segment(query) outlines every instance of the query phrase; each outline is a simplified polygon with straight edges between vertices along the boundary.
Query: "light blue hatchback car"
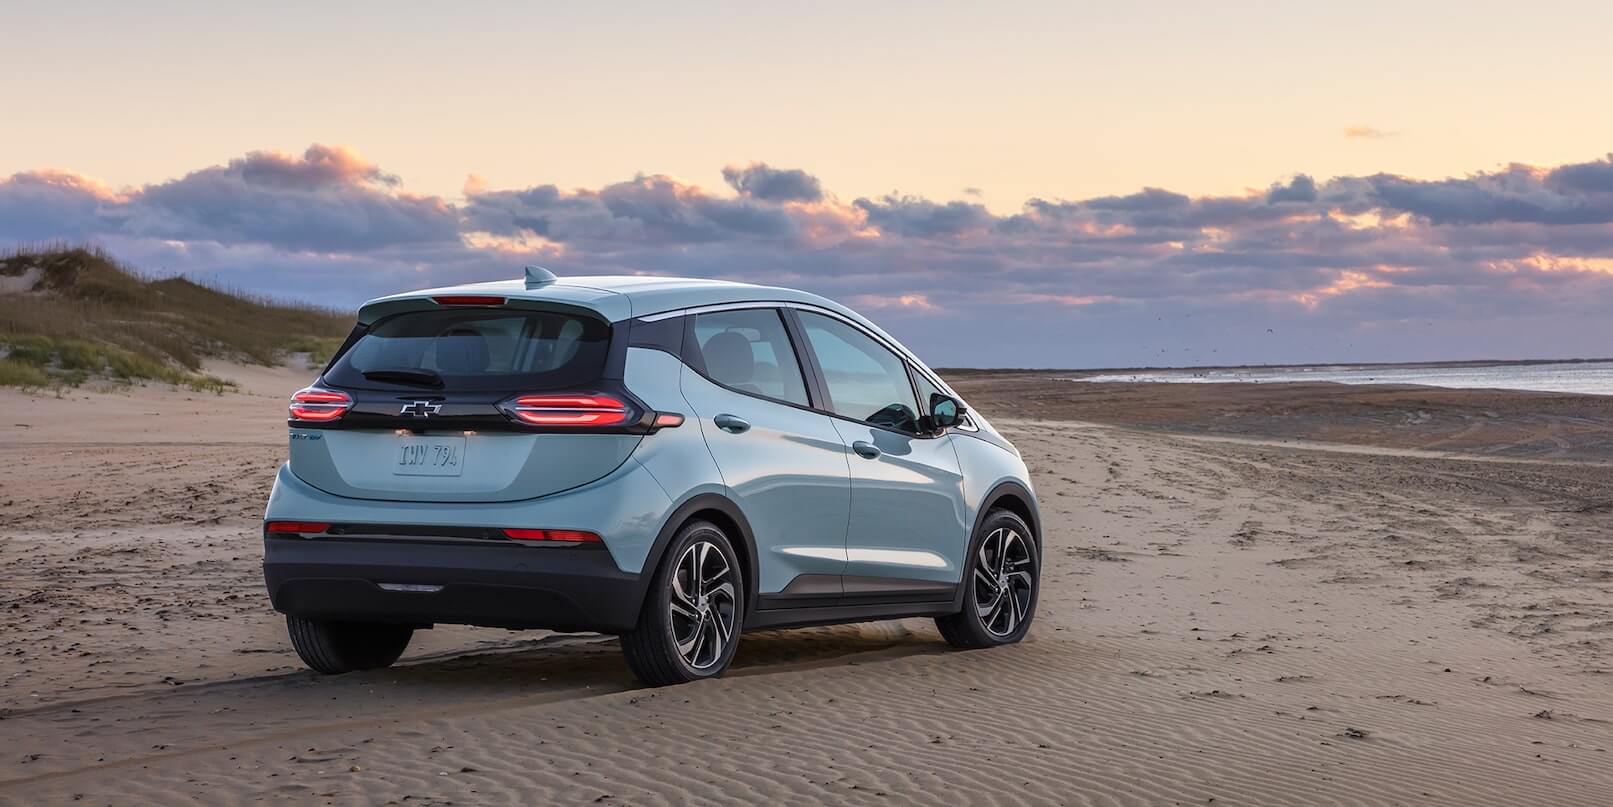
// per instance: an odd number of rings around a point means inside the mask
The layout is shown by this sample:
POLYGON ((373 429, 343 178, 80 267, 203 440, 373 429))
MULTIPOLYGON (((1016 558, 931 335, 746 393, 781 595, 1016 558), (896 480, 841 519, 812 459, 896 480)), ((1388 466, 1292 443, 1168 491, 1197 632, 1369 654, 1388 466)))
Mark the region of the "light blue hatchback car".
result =
POLYGON ((354 330, 315 384, 294 394, 290 407, 290 460, 278 473, 265 517, 265 579, 274 608, 286 614, 292 644, 307 665, 325 674, 387 666, 400 657, 415 630, 439 623, 617 633, 634 674, 658 686, 718 675, 729 665, 742 630, 931 615, 952 645, 978 649, 1023 638, 1038 603, 1041 529, 1028 470, 1015 449, 916 357, 867 319, 827 299, 791 289, 701 280, 627 276, 560 278, 532 266, 524 279, 433 289, 379 298, 363 305, 354 330))

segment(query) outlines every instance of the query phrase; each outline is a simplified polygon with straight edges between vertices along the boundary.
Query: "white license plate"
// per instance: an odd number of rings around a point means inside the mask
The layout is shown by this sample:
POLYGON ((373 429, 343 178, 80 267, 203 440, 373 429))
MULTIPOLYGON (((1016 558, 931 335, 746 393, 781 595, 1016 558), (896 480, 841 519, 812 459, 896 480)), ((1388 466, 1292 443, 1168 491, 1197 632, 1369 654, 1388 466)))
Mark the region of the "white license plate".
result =
POLYGON ((393 470, 394 475, 419 476, 460 476, 464 468, 466 437, 401 437, 393 470))

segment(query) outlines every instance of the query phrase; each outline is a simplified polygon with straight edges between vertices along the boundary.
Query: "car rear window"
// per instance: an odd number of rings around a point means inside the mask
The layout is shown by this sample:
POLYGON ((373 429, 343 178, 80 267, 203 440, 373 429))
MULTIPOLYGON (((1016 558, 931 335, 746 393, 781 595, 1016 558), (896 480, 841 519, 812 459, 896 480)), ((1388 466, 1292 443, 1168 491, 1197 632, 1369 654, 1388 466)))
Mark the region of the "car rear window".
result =
POLYGON ((442 389, 476 391, 507 390, 512 392, 577 387, 598 380, 606 363, 611 326, 597 319, 565 313, 500 309, 447 309, 402 313, 377 322, 332 364, 325 377, 333 385, 358 388, 422 388, 425 384, 397 381, 410 375, 441 378, 442 389))

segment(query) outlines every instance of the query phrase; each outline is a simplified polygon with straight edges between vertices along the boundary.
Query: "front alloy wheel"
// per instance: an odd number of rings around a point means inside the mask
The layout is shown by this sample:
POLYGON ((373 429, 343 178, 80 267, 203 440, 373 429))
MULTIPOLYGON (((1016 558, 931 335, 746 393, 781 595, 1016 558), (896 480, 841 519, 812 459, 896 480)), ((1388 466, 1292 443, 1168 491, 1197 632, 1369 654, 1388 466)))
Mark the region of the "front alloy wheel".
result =
POLYGON ((977 554, 973 572, 973 597, 974 607, 984 629, 993 636, 1004 638, 1012 636, 1028 616, 1033 595, 1034 581, 1030 571, 1031 559, 1028 543, 1022 535, 1011 527, 1004 526, 996 529, 985 538, 977 554))
POLYGON ((974 649, 1016 642, 1024 637, 1033 618, 1037 602, 1040 564, 1038 550, 1030 529, 1020 517, 1007 510, 995 510, 987 515, 980 528, 965 584, 963 611, 936 619, 937 626, 945 639, 955 647, 974 649))

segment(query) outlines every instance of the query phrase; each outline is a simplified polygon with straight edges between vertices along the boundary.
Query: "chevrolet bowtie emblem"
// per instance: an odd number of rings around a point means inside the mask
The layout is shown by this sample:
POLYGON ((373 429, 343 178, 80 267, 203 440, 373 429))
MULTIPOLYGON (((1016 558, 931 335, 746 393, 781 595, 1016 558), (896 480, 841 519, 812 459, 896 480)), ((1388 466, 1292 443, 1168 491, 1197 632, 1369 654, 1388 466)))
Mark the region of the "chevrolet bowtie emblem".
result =
POLYGON ((414 401, 413 403, 404 405, 400 411, 400 415, 416 417, 427 417, 441 413, 442 405, 428 401, 414 401))

